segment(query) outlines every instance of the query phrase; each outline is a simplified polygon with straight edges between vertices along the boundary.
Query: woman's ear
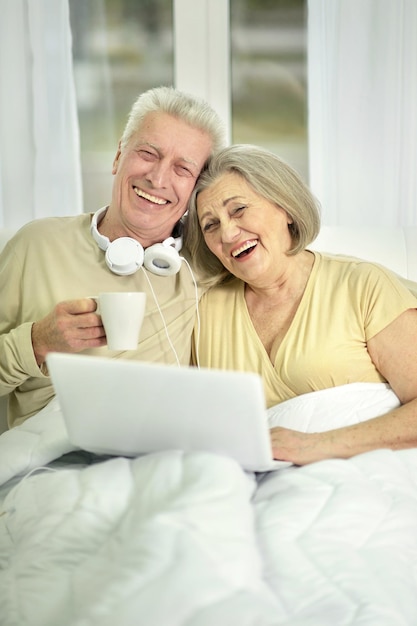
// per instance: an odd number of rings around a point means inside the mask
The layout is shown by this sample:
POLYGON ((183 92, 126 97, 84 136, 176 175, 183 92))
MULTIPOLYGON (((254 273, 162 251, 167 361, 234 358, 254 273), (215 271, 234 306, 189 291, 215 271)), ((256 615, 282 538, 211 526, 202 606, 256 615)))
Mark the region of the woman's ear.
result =
POLYGON ((118 149, 115 156, 112 167, 112 174, 114 175, 117 173, 118 165, 121 154, 121 143, 119 140, 118 149))

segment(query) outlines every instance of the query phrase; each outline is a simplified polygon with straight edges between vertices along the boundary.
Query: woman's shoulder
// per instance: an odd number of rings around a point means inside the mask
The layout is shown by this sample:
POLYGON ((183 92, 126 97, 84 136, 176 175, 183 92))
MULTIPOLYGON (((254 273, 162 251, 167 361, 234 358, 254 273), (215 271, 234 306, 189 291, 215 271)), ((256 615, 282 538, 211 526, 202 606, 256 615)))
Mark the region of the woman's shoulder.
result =
POLYGON ((323 280, 348 285, 350 289, 355 288, 363 293, 366 287, 372 290, 390 290, 399 294, 408 294, 412 293, 415 299, 417 292, 417 285, 398 275, 388 268, 380 264, 356 257, 314 252, 318 261, 318 274, 323 280))
POLYGON ((359 278, 373 276, 380 276, 395 277, 396 275, 389 268, 371 261, 357 257, 319 252, 314 252, 315 256, 318 261, 319 269, 322 273, 334 274, 339 276, 348 275, 359 278))

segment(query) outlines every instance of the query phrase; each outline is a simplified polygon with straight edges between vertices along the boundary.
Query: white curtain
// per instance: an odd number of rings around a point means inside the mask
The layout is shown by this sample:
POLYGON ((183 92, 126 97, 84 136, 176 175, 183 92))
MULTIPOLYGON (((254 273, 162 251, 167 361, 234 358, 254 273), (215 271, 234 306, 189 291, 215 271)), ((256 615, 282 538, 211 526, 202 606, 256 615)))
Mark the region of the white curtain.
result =
POLYGON ((16 229, 30 220, 46 216, 75 214, 82 211, 82 191, 78 125, 72 67, 71 39, 68 0, 0 0, 1 13, 0 22, 0 227, 16 229))
POLYGON ((323 205, 323 224, 347 226, 417 226, 417 0, 308 0, 309 153, 310 169, 310 186, 323 205))

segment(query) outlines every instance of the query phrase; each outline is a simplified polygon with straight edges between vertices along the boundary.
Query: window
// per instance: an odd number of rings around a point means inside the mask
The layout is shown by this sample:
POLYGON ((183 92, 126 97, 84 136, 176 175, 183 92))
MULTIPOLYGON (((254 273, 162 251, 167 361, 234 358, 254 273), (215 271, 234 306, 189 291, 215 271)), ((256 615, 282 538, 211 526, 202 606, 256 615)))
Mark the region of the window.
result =
POLYGON ((308 175, 307 126, 307 53, 306 0, 231 0, 231 73, 232 95, 232 138, 234 143, 252 143, 262 145, 285 159, 307 180, 308 175))
POLYGON ((84 211, 94 211, 110 201, 112 178, 111 170, 119 139, 127 119, 127 114, 139 93, 157 85, 173 83, 173 43, 172 0, 90 0, 86 2, 78 0, 69 0, 71 25, 73 36, 73 59, 80 131, 84 205, 84 211))
POLYGON ((87 2, 69 0, 73 43, 73 55, 81 140, 84 210, 93 211, 109 202, 112 182, 111 168, 118 142, 132 104, 140 92, 154 86, 174 84, 176 74, 180 88, 201 90, 197 95, 216 100, 213 104, 224 117, 231 117, 231 141, 238 143, 255 143, 269 148, 294 166, 307 180, 306 51, 306 0, 91 0, 87 2), (223 29, 231 43, 220 41, 224 34, 218 26, 226 22, 230 15, 230 29, 223 29), (231 103, 224 112, 216 105, 230 93, 231 103), (224 69, 230 70, 230 84, 225 72, 220 80, 219 64, 224 69), (174 41, 174 20, 176 32, 185 34, 174 41), (201 44, 198 56, 195 49, 201 44), (227 58, 229 47, 231 58, 227 58))

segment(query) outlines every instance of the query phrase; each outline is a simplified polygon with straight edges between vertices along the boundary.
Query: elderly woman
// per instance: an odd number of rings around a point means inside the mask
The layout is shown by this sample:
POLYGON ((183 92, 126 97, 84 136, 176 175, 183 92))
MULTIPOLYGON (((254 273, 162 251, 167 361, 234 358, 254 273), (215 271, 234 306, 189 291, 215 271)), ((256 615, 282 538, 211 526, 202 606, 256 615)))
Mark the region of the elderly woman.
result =
POLYGON ((320 433, 304 433, 283 428, 270 429, 274 457, 301 465, 325 458, 347 458, 359 453, 383 447, 397 449, 417 446, 417 300, 395 275, 383 267, 357 259, 326 255, 308 250, 308 246, 318 234, 320 219, 316 201, 297 173, 272 153, 254 146, 236 145, 220 151, 201 175, 191 199, 186 239, 197 268, 201 272, 204 282, 212 287, 201 300, 198 357, 200 366, 258 372, 263 378, 268 408, 300 394, 355 382, 388 382, 400 400, 402 406, 386 414, 355 425, 320 433))

